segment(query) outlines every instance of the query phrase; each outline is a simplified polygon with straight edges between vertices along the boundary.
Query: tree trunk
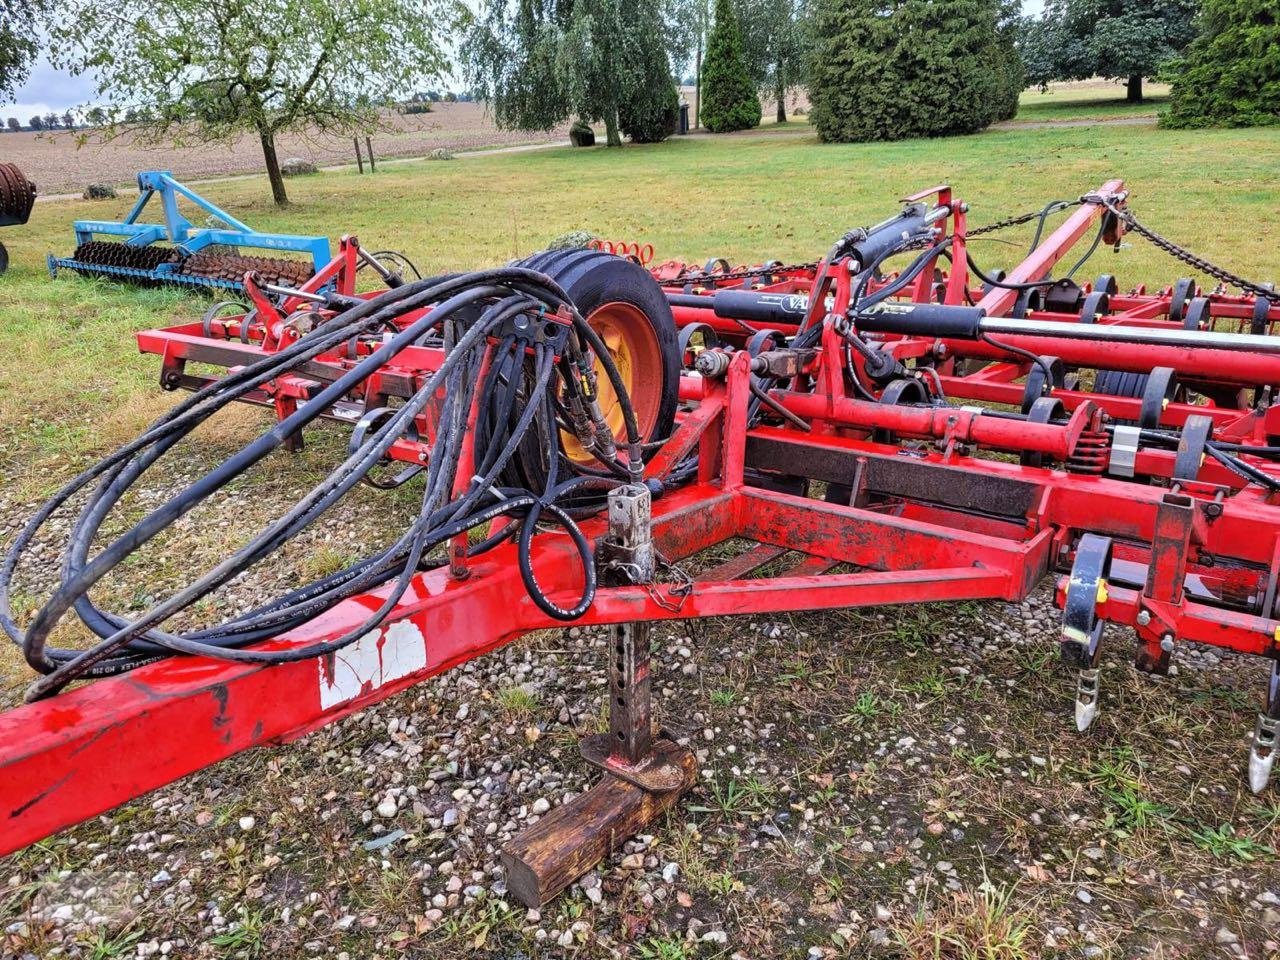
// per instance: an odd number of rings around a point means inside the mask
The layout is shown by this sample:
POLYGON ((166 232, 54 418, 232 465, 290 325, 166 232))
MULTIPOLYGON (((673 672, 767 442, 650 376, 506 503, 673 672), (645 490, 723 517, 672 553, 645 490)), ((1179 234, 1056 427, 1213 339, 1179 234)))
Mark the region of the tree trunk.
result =
POLYGON ((699 126, 702 52, 703 34, 701 30, 699 32, 697 49, 695 63, 695 96, 692 129, 696 130, 699 126))
POLYGON ((1127 102, 1134 103, 1140 103, 1143 99, 1142 83, 1143 79, 1141 75, 1129 75, 1127 82, 1127 102))
POLYGON ((267 172, 274 200, 277 206, 283 207, 288 205, 288 198, 275 147, 273 133, 260 131, 260 138, 267 172))
POLYGON ((622 147, 622 142, 620 134, 618 117, 616 108, 611 107, 605 111, 605 120, 607 140, 606 142, 608 147, 622 147))
POLYGON ((775 73, 776 77, 776 122, 780 124, 787 122, 787 117, 785 104, 786 86, 784 69, 783 65, 780 63, 776 65, 775 73))

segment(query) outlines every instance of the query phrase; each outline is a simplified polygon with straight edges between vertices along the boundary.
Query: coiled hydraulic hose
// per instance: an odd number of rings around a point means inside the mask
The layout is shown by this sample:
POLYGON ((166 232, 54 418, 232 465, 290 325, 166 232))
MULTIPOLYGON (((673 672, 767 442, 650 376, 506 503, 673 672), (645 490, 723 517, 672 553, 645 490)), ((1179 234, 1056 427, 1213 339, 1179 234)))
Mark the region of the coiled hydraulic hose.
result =
POLYGON ((290 346, 231 373, 182 401, 139 436, 72 480, 42 506, 11 544, 0 566, 0 625, 42 677, 28 691, 29 700, 49 695, 75 679, 118 674, 164 656, 186 654, 257 663, 289 662, 337 651, 379 625, 401 598, 415 572, 443 564, 431 551, 455 537, 502 515, 518 521, 467 549, 472 556, 515 538, 522 579, 534 602, 551 617, 567 620, 581 616, 593 600, 596 586, 590 545, 575 521, 583 500, 638 475, 641 434, 622 378, 604 345, 554 282, 534 270, 507 268, 409 282, 342 311, 290 346), (439 368, 388 417, 367 431, 350 454, 286 513, 193 582, 132 619, 98 608, 88 591, 137 550, 345 398, 404 349, 441 330, 451 344, 439 368), (421 507, 416 518, 395 542, 345 567, 219 624, 181 632, 163 629, 166 622, 276 551, 340 501, 385 456, 397 440, 415 435, 415 420, 438 394, 443 395, 427 463, 421 507), (285 418, 90 555, 102 527, 122 498, 160 458, 218 410, 346 341, 378 332, 373 351, 285 418), (608 475, 559 479, 573 465, 560 451, 556 410, 562 394, 590 405, 593 363, 598 361, 614 389, 626 423, 627 458, 595 450, 608 475), (93 484, 65 544, 59 585, 24 630, 12 611, 12 582, 34 538, 55 513, 93 484), (534 575, 530 545, 540 521, 564 528, 582 561, 584 580, 579 600, 566 608, 548 598, 534 575), (360 626, 333 640, 282 650, 245 649, 248 645, 295 628, 345 599, 391 582, 391 590, 360 626), (50 633, 72 608, 100 641, 87 651, 48 646, 50 633), (572 323, 561 354, 522 331, 539 328, 557 310, 572 323), (545 466, 536 490, 523 485, 529 473, 515 468, 519 456, 534 454, 545 466), (457 477, 468 431, 474 431, 474 477, 457 477), (394 321, 429 308, 401 326, 394 321))

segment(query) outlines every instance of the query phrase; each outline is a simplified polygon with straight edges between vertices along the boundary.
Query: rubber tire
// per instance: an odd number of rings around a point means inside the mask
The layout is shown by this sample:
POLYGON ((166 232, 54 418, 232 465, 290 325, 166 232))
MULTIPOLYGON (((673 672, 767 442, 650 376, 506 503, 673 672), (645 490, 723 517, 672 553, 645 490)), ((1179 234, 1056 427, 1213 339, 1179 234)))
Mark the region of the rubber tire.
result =
POLYGON ((660 398, 653 428, 643 441, 647 443, 667 438, 672 432, 678 397, 682 359, 677 328, 664 292, 646 269, 627 259, 595 250, 564 250, 539 253, 514 264, 543 272, 560 285, 582 315, 589 318, 594 310, 606 303, 621 302, 633 305, 643 313, 654 332, 662 359, 660 398))
POLYGON ((0 275, 4 274, 7 270, 9 265, 9 256, 7 250, 4 245, 0 242, 0 275))

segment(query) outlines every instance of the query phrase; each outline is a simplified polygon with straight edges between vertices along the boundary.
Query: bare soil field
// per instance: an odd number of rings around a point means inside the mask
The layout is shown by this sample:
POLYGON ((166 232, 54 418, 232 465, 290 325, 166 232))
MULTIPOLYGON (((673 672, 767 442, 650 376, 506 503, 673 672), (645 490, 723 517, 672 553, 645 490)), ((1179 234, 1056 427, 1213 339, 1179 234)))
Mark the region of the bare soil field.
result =
MULTIPOLYGON (((0 162, 15 163, 37 182, 41 195, 78 192, 91 182, 130 183, 139 170, 162 168, 173 172, 179 179, 192 180, 261 172, 263 165, 262 149, 254 137, 244 136, 231 143, 156 146, 137 142, 130 135, 109 142, 90 130, 87 143, 78 145, 84 132, 6 133, 0 136, 0 162)), ((375 159, 426 155, 437 147, 453 151, 567 140, 567 126, 544 132, 499 130, 481 103, 436 103, 429 114, 388 116, 387 128, 371 134, 375 159)), ((300 157, 318 165, 354 163, 354 148, 350 136, 317 133, 282 136, 277 146, 280 159, 300 157)))

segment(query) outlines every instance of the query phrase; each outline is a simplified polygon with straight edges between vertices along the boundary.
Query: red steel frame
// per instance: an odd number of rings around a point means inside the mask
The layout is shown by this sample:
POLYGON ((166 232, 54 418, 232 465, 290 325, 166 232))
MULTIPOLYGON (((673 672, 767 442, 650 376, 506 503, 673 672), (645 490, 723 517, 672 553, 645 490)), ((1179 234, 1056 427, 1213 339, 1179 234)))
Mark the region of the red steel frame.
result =
MULTIPOLYGON (((685 377, 678 428, 647 466, 650 477, 662 477, 691 449, 700 451, 698 478, 653 502, 653 537, 661 555, 673 564, 734 537, 761 545, 684 586, 602 586, 582 625, 965 599, 1026 597, 1046 573, 1069 570, 1078 535, 1087 530, 1114 538, 1116 558, 1109 590, 1098 601, 1099 616, 1134 628, 1151 663, 1160 661, 1162 642, 1201 642, 1274 658, 1280 655, 1276 620, 1269 615, 1280 561, 1280 504, 1213 462, 1178 487, 1106 477, 1080 450, 1098 437, 1103 415, 1134 417, 1136 400, 1062 390, 1070 420, 1039 424, 1003 419, 962 407, 920 408, 871 402, 847 394, 838 336, 830 324, 803 377, 773 396, 814 428, 746 424, 752 372, 747 351, 734 353, 722 380, 685 377), (760 472, 851 484, 849 505, 758 486, 760 472), (747 574, 782 549, 806 555, 781 575, 751 579, 747 574), (1040 452, 1055 460, 1052 467, 1024 466, 984 454, 988 451, 1040 452)), ((0 715, 0 853, 10 852, 250 747, 287 742, 534 630, 556 626, 523 591, 512 546, 505 545, 470 561, 464 577, 446 567, 420 575, 384 625, 333 657, 266 667, 190 658, 167 659, 0 715)), ((259 309, 246 343, 234 318, 207 332, 198 324, 139 334, 140 348, 163 356, 165 386, 195 386, 202 380, 184 371, 189 360, 235 367, 299 333, 289 304, 279 311, 249 287, 259 309)), ((1280 360, 1274 356, 1114 346, 1026 337, 1039 354, 1059 350, 1072 366, 1149 370, 1157 358, 1197 375, 1237 384, 1280 384, 1280 360)), ((1016 404, 1028 364, 987 356, 981 343, 884 338, 899 358, 935 357, 949 395, 968 401, 1016 404), (960 356, 998 360, 974 375, 956 373, 960 356)), ((535 574, 549 592, 573 595, 582 574, 567 536, 552 531, 535 537, 535 574)), ((1260 439, 1280 432, 1269 413, 1171 403, 1161 423, 1178 427, 1192 412, 1211 415, 1223 436, 1260 439)), ((1039 280, 1098 221, 1099 207, 1085 204, 1009 277, 1039 280)), ((280 648, 334 638, 363 620, 376 595, 349 601, 264 647, 280 648)), ((404 391, 440 361, 440 351, 416 347, 368 384, 364 406, 404 391)), ((295 403, 350 359, 334 355, 254 398, 286 415, 295 403)), ((1168 294, 1116 297, 1117 322, 1158 322, 1168 294)), ((345 241, 334 265, 311 284, 353 292, 355 241, 345 241)), ((1141 477, 1170 478, 1173 454, 1143 450, 1135 467, 1141 477)), ((949 303, 972 295, 963 266, 944 280, 949 303)), ((936 191, 963 243, 963 208, 941 187, 936 191)), ((836 263, 828 278, 837 299, 848 296, 848 268, 836 263)), ((1006 290, 981 299, 991 316, 1009 312, 1012 302, 1006 290)), ((419 445, 402 440, 391 454, 416 463, 419 445)), ((781 279, 788 292, 805 292, 809 274, 781 279)), ((1222 316, 1248 315, 1249 306, 1225 298, 1222 316)), ((607 531, 601 518, 582 528, 593 539, 607 531)), ((918 300, 935 295, 927 285, 912 292, 918 300)), ((1118 196, 1124 185, 1114 180, 1102 189, 1118 196)), ((333 416, 354 419, 360 403, 333 416)))

